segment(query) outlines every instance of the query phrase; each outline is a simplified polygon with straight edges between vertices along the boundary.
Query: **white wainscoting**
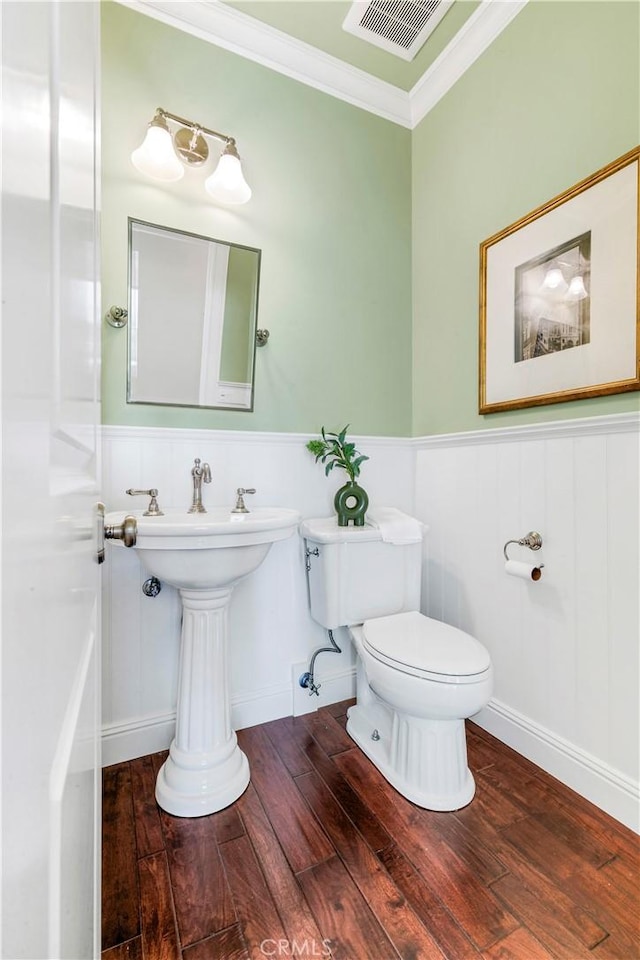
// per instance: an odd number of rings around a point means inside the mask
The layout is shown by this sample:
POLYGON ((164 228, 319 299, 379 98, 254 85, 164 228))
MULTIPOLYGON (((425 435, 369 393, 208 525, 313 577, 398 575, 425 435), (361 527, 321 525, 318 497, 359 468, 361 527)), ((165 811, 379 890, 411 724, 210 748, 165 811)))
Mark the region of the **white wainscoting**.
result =
MULTIPOLYGON (((422 611, 475 634, 490 649, 495 669, 495 693, 487 709, 475 718, 487 730, 637 831, 640 679, 639 660, 639 415, 631 414, 417 439, 358 438, 358 448, 371 455, 362 479, 373 503, 394 505, 419 517, 430 527, 425 549, 422 611), (516 546, 509 549, 512 558, 545 562, 543 578, 534 584, 505 575, 502 550, 505 540, 522 537, 531 530, 539 531, 545 543, 537 554, 516 546)), ((233 504, 236 486, 257 486, 255 504, 296 507, 304 517, 331 515, 335 478, 327 479, 304 448, 305 435, 104 427, 104 497, 109 509, 131 509, 125 488, 158 486, 161 505, 190 504, 190 468, 196 455, 212 464, 213 483, 203 487, 205 504, 233 504)), ((308 614, 302 543, 295 537, 274 545, 263 566, 237 588, 230 611, 232 716, 237 729, 309 709, 353 695, 353 652, 343 630, 335 635, 345 653, 318 657, 316 675, 323 684, 320 701, 297 688, 297 678, 313 650, 326 644, 325 633, 308 614)), ((104 763, 108 764, 167 747, 173 731, 181 607, 176 592, 167 586, 153 601, 139 590, 146 575, 133 551, 108 545, 104 584, 104 763)))
POLYGON ((474 634, 490 649, 495 671, 494 695, 488 707, 475 719, 490 732, 637 831, 639 826, 640 684, 639 655, 639 416, 634 414, 417 440, 415 515, 430 525, 424 569, 422 611, 474 634), (505 575, 503 546, 507 540, 525 536, 530 530, 541 533, 544 545, 537 554, 515 544, 509 548, 510 558, 545 564, 542 579, 535 584, 505 575))
MULTIPOLYGON (((132 501, 125 489, 158 487, 160 507, 191 504, 191 471, 195 456, 211 464, 213 483, 203 485, 204 504, 234 506, 236 487, 256 487, 257 495, 246 497, 248 507, 278 505, 298 509, 303 517, 331 515, 337 475, 324 476, 324 470, 304 448, 308 435, 104 426, 103 431, 103 493, 108 510, 143 508, 144 498, 132 501)), ((337 631, 336 638, 343 650, 342 655, 322 654, 316 662, 316 679, 323 683, 319 700, 297 686, 297 677, 306 670, 311 652, 327 643, 325 632, 309 616, 302 540, 297 536, 275 544, 261 567, 235 590, 230 610, 230 666, 233 721, 237 729, 306 710, 354 695, 353 653, 344 631, 337 631)), ((109 542, 104 570, 103 635, 103 758, 106 765, 168 747, 174 731, 181 609, 177 591, 165 585, 156 599, 144 597, 140 589, 147 576, 134 551, 109 542)), ((370 456, 361 478, 372 503, 392 505, 409 512, 412 508, 415 452, 407 439, 356 437, 358 449, 370 456)))

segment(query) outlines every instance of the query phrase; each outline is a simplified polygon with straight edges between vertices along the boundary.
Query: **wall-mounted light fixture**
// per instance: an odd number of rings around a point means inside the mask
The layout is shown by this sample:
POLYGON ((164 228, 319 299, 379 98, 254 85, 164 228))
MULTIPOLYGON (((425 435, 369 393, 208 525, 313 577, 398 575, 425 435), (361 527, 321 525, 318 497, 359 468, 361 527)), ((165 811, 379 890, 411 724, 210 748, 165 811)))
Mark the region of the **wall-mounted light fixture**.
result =
POLYGON ((205 180, 204 187, 215 200, 228 204, 243 204, 249 200, 252 192, 244 177, 234 138, 207 128, 201 125, 157 108, 154 118, 149 124, 144 141, 131 155, 132 164, 142 173, 156 180, 167 182, 176 181, 183 177, 185 167, 199 167, 207 161, 209 154, 209 146, 205 137, 213 138, 225 144, 214 172, 205 180), (173 136, 168 122, 179 126, 173 136))

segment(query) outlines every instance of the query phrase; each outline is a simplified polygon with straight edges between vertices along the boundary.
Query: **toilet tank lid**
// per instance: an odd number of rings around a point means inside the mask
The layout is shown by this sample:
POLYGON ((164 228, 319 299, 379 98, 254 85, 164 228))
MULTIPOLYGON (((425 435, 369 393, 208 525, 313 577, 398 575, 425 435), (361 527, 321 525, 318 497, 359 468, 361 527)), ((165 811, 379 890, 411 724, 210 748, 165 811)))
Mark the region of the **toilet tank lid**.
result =
POLYGON ((394 508, 379 508, 370 510, 364 526, 338 526, 337 516, 304 520, 300 526, 300 535, 306 539, 319 543, 385 541, 397 544, 420 542, 424 531, 427 529, 421 522, 394 508))
POLYGON ((455 627, 427 617, 418 612, 413 611, 365 621, 363 625, 363 632, 366 643, 371 650, 396 663, 399 667, 416 668, 432 673, 450 676, 468 676, 482 673, 489 668, 491 661, 488 651, 476 638, 455 627))
POLYGON ((299 529, 302 537, 317 543, 331 543, 353 541, 372 541, 381 539, 379 531, 367 523, 363 526, 354 526, 340 527, 337 523, 337 516, 325 518, 307 519, 302 522, 299 529))

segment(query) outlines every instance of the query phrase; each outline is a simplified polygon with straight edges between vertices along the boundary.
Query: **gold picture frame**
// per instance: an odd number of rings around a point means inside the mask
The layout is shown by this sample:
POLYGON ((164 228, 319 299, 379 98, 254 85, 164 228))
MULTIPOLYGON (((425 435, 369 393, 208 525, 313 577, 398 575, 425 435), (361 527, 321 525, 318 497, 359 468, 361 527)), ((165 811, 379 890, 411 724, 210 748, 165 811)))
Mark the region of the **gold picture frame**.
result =
POLYGON ((635 148, 480 244, 479 413, 484 414, 624 392, 640 389, 640 147, 635 148))

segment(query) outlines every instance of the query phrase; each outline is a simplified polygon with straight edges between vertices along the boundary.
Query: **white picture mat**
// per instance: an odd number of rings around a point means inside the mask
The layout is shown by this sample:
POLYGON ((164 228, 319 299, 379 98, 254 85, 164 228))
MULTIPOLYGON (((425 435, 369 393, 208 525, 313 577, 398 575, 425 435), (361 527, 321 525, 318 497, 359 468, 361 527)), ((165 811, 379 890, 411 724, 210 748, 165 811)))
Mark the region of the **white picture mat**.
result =
POLYGON ((578 389, 632 378, 636 375, 637 217, 638 162, 635 161, 488 248, 486 264, 485 403, 490 404, 578 389), (517 363, 514 356, 515 280, 516 267, 589 230, 591 234, 591 321, 590 344, 517 363))

